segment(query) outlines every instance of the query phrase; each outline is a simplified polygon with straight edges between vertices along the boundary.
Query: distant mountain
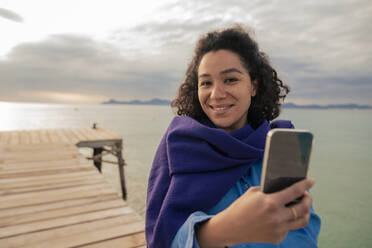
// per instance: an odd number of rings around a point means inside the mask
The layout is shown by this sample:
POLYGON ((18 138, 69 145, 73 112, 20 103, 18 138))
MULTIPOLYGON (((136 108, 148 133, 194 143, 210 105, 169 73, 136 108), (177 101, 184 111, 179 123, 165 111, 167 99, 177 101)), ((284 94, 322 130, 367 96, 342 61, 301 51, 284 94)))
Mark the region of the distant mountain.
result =
POLYGON ((125 101, 116 101, 115 99, 111 99, 108 101, 101 103, 104 104, 121 104, 138 105, 170 105, 171 103, 171 101, 162 99, 154 98, 154 99, 146 101, 137 100, 125 101))
MULTIPOLYGON (((288 103, 286 104, 282 104, 283 108, 287 108, 306 109, 372 109, 372 106, 368 105, 348 104, 323 105, 318 105, 314 104, 310 105, 299 105, 292 103, 288 103)), ((163 99, 154 98, 154 99, 146 101, 137 100, 125 101, 118 101, 114 99, 109 99, 111 100, 101 103, 104 104, 119 104, 140 105, 170 105, 171 101, 163 99)))
POLYGON ((314 104, 310 105, 299 105, 292 103, 288 103, 286 104, 282 104, 283 108, 288 108, 307 109, 372 109, 372 106, 368 105, 349 104, 343 104, 325 105, 318 105, 314 104))

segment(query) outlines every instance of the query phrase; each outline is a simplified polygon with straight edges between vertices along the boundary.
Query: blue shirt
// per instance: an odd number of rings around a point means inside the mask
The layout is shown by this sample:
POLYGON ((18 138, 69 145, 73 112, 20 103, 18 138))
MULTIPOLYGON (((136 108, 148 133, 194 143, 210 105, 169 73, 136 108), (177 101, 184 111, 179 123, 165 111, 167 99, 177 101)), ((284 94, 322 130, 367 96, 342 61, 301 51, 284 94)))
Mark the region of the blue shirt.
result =
MULTIPOLYGON (((192 213, 178 231, 172 243, 171 248, 199 248, 195 234, 195 228, 197 224, 206 221, 225 209, 233 202, 248 190, 249 186, 259 186, 260 182, 262 167, 262 163, 256 163, 250 167, 250 168, 243 176, 215 206, 206 213, 200 211, 192 213)), ((286 238, 279 244, 250 243, 240 244, 232 247, 235 248, 288 248, 292 247, 311 248, 317 247, 318 239, 321 223, 319 216, 318 217, 311 206, 311 214, 309 224, 303 228, 289 232, 286 238)))

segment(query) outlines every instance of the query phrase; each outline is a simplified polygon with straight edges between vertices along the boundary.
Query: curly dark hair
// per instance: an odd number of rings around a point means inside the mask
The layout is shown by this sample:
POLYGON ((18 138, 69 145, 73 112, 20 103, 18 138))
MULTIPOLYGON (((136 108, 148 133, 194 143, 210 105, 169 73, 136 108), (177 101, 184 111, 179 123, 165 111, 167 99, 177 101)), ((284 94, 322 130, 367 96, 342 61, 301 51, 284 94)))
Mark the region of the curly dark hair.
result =
POLYGON ((272 120, 278 116, 280 112, 281 103, 289 92, 289 87, 278 78, 277 73, 272 67, 265 53, 259 51, 258 45, 250 36, 249 32, 244 29, 240 24, 220 31, 210 32, 202 36, 198 41, 194 52, 194 56, 188 66, 184 81, 180 86, 178 91, 178 95, 172 102, 171 107, 176 110, 176 114, 182 116, 189 116, 195 119, 200 120, 207 117, 201 107, 198 97, 198 68, 201 60, 206 53, 213 52, 223 49, 228 50, 235 53, 239 56, 242 63, 249 73, 251 80, 256 80, 257 83, 256 94, 251 100, 251 104, 248 113, 248 123, 254 126, 258 126, 264 120, 272 120))

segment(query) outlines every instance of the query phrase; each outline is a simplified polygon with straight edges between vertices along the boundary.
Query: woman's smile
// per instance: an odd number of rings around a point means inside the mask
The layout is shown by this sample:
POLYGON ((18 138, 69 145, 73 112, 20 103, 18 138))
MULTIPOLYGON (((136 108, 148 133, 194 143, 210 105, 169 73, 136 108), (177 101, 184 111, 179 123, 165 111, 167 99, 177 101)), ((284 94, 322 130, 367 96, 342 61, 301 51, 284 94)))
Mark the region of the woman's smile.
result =
POLYGON ((218 114, 223 114, 228 112, 228 110, 229 110, 235 105, 231 104, 226 104, 222 105, 221 104, 217 105, 209 105, 210 108, 218 114))

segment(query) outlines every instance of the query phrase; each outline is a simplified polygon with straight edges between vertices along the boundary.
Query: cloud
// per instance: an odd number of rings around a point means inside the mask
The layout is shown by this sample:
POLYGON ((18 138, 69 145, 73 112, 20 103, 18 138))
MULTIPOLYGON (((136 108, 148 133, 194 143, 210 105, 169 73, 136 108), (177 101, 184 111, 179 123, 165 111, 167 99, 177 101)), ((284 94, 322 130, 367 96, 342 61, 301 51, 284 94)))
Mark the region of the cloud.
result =
POLYGON ((21 16, 14 12, 10 10, 2 8, 0 8, 0 17, 2 17, 9 20, 21 23, 22 21, 23 23, 23 19, 22 16, 21 16))
POLYGON ((274 66, 283 80, 293 88, 292 94, 294 99, 300 96, 310 100, 315 97, 324 101, 342 101, 342 97, 352 99, 356 102, 372 104, 372 33, 367 31, 372 20, 372 4, 366 0, 329 2, 319 1, 294 2, 287 0, 278 2, 244 1, 235 0, 231 1, 216 0, 207 2, 193 1, 180 1, 164 6, 170 17, 161 21, 156 19, 136 26, 131 31, 148 40, 148 44, 155 49, 168 53, 167 49, 174 47, 182 54, 182 58, 190 58, 195 41, 199 35, 214 29, 229 26, 234 23, 242 23, 255 30, 255 36, 262 50, 268 54, 274 66), (184 54, 185 50, 189 55, 184 54))
MULTIPOLYGON (((101 95, 103 100, 113 97, 119 99, 145 98, 150 98, 154 96, 167 97, 176 91, 171 87, 171 83, 177 80, 172 74, 161 70, 165 68, 160 60, 156 63, 150 58, 146 60, 139 58, 128 58, 120 53, 118 49, 109 44, 96 41, 88 37, 72 35, 54 35, 41 42, 31 43, 24 43, 15 47, 7 57, 6 60, 0 61, 0 85, 2 89, 0 93, 0 99, 7 100, 9 95, 17 95, 27 98, 26 94, 20 92, 33 92, 32 100, 39 96, 41 101, 46 100, 45 95, 40 93, 46 91, 77 95, 101 95)), ((55 101, 60 101, 61 97, 56 97, 55 101)))
POLYGON ((230 0, 201 1, 191 0, 174 2, 156 10, 152 16, 129 28, 118 28, 109 34, 107 42, 100 42, 90 37, 67 34, 54 35, 43 41, 32 43, 24 43, 14 47, 5 60, 0 60, 0 86, 6 90, 0 90, 0 99, 10 99, 9 94, 18 101, 27 98, 27 93, 32 92, 34 99, 40 98, 48 102, 45 92, 52 92, 56 99, 86 99, 86 100, 115 98, 119 100, 146 99, 157 97, 170 99, 174 97, 192 55, 195 42, 201 34, 237 23, 241 23, 255 30, 255 36, 262 51, 268 54, 279 75, 292 89, 288 99, 300 99, 305 102, 328 103, 346 101, 372 105, 372 34, 369 30, 369 26, 372 21, 372 5, 368 0, 340 1, 334 2, 318 0, 308 1, 252 1, 230 0))

